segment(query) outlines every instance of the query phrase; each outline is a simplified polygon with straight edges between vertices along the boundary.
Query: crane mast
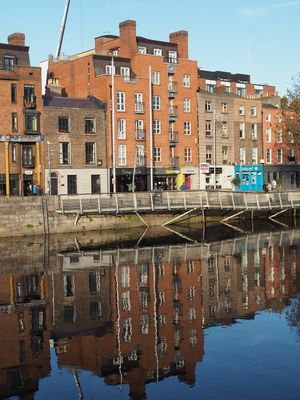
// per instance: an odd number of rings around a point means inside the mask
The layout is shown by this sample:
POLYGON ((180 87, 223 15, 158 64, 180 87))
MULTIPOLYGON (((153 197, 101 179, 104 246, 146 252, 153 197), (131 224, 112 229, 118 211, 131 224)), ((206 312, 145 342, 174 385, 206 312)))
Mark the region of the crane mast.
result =
POLYGON ((66 23, 67 18, 70 4, 70 0, 66 0, 65 6, 64 13, 60 30, 59 36, 56 53, 55 56, 57 58, 60 56, 63 39, 66 23))

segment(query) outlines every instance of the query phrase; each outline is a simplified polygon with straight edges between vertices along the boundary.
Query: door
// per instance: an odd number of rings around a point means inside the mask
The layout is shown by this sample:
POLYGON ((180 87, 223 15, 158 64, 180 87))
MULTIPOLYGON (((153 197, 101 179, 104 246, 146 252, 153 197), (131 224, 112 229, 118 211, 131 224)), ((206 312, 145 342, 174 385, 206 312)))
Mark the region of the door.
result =
POLYGON ((51 190, 50 194, 53 195, 58 195, 58 177, 56 172, 51 172, 51 190))

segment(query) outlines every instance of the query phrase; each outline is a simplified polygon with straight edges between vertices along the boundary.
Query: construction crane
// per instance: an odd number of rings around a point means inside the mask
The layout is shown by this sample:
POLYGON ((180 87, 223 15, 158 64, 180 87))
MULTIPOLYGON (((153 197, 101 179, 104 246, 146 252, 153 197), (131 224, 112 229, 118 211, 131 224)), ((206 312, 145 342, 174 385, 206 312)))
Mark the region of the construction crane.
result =
POLYGON ((66 0, 64 12, 61 26, 59 36, 56 53, 55 56, 56 59, 60 56, 61 52, 61 50, 64 34, 67 18, 70 4, 70 0, 66 0))

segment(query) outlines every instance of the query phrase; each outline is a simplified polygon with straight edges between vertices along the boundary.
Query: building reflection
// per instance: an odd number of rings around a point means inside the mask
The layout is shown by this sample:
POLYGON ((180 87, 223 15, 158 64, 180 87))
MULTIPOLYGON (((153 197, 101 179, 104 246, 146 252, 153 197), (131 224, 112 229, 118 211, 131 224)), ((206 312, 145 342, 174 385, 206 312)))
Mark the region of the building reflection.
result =
POLYGON ((0 339, 2 355, 0 361, 0 392, 3 399, 18 394, 24 399, 34 398, 34 393, 38 390, 39 380, 50 373, 49 339, 51 339, 56 351, 59 367, 71 367, 78 387, 80 384, 76 369, 88 370, 100 377, 109 385, 129 385, 130 399, 146 399, 146 384, 174 376, 191 387, 196 381, 196 365, 204 358, 204 329, 216 324, 228 325, 241 318, 253 318, 257 311, 268 309, 280 311, 297 292, 297 277, 300 271, 299 251, 300 231, 285 231, 255 235, 212 243, 173 245, 134 248, 102 249, 98 247, 82 249, 77 242, 72 250, 57 249, 48 257, 40 258, 40 265, 34 258, 31 265, 16 267, 16 262, 12 263, 13 268, 0 268, 0 339))

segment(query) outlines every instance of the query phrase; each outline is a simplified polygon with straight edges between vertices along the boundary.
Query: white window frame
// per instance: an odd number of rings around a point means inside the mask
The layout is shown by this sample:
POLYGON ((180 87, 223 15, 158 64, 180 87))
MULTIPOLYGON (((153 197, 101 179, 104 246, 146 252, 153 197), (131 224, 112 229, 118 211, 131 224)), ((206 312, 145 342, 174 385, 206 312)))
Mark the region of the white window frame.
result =
POLYGON ((282 129, 278 129, 277 132, 277 143, 282 143, 283 141, 283 133, 282 129))
POLYGON ((227 121, 223 121, 222 124, 221 133, 222 137, 227 137, 228 135, 228 125, 227 121))
POLYGON ((183 87, 188 88, 192 87, 191 86, 190 81, 190 75, 188 74, 184 74, 183 77, 183 87))
POLYGON ((126 119, 121 118, 123 119, 117 119, 117 138, 122 140, 126 139, 126 119))
POLYGON ((71 143, 69 142, 59 142, 59 164, 62 165, 71 165, 71 143), (67 143, 68 151, 68 162, 66 163, 63 162, 63 153, 62 148, 64 143, 67 143))
POLYGON ((138 46, 138 47, 137 51, 138 49, 138 54, 147 54, 147 48, 144 46, 138 46))
POLYGON ((191 135, 192 131, 192 126, 191 121, 184 121, 184 135, 191 135))
POLYGON ((245 114, 245 106, 244 105, 240 105, 239 108, 239 114, 240 116, 244 116, 245 114))
POLYGON ((120 75, 123 76, 123 77, 125 80, 130 78, 130 68, 128 67, 120 67, 120 75))
POLYGON ((246 149, 242 147, 240 149, 240 164, 245 164, 246 162, 246 149))
POLYGON ((152 109, 156 111, 159 111, 160 109, 161 102, 160 101, 160 96, 155 95, 153 96, 152 97, 152 109))
POLYGON ((176 65, 177 61, 177 51, 173 50, 169 50, 168 54, 169 62, 170 63, 175 63, 176 65))
POLYGON ((265 119, 267 122, 271 122, 271 114, 270 113, 266 113, 265 119))
POLYGON ((162 56, 162 49, 158 48, 154 48, 153 51, 153 55, 158 56, 162 56))
POLYGON ((161 162, 162 160, 161 147, 154 147, 153 156, 154 162, 161 162))
POLYGON ((121 144, 123 145, 118 145, 118 165, 121 166, 126 166, 127 164, 127 149, 125 144, 121 144))
POLYGON ((155 85, 160 85, 160 72, 156 71, 152 71, 152 84, 155 85))
POLYGON ((266 163, 268 164, 272 164, 272 150, 271 148, 267 148, 266 151, 266 163))
POLYGON ((153 134, 161 134, 161 121, 156 119, 157 120, 153 120, 153 134))
POLYGON ((208 100, 206 100, 205 103, 205 111, 208 112, 212 112, 212 102, 208 100))
POLYGON ((125 92, 117 92, 116 95, 117 100, 116 103, 116 110, 119 112, 125 112, 125 92))
POLYGON ((245 139, 245 123, 243 122, 239 124, 239 135, 240 139, 245 139))
POLYGON ((228 113, 228 103, 221 102, 223 103, 221 105, 222 109, 222 113, 228 113))
POLYGON ((106 65, 105 69, 106 71, 106 75, 112 75, 112 70, 114 75, 115 75, 115 66, 110 65, 106 65))
POLYGON ((251 127, 252 139, 253 140, 257 140, 257 123, 252 123, 251 127))
POLYGON ((257 115, 257 107, 256 106, 252 106, 251 109, 251 116, 256 117, 257 115))
POLYGON ((266 143, 271 143, 272 139, 272 131, 270 127, 268 128, 266 128, 266 143))
POLYGON ((257 165, 258 163, 258 149, 259 148, 256 147, 252 148, 252 163, 253 165, 257 165))
POLYGON ((282 164, 283 162, 283 150, 282 148, 278 148, 277 151, 277 162, 278 164, 282 164))
POLYGON ((212 121, 210 120, 206 120, 205 123, 205 134, 206 138, 207 136, 211 136, 212 134, 212 121))
POLYGON ((184 98, 183 105, 183 111, 187 113, 190 113, 191 111, 191 99, 189 98, 184 98))
POLYGON ((185 147, 184 150, 184 158, 185 162, 189 162, 188 163, 192 162, 192 149, 189 147, 185 147))

